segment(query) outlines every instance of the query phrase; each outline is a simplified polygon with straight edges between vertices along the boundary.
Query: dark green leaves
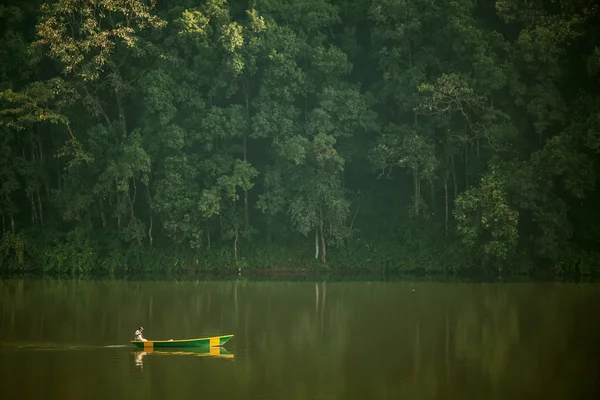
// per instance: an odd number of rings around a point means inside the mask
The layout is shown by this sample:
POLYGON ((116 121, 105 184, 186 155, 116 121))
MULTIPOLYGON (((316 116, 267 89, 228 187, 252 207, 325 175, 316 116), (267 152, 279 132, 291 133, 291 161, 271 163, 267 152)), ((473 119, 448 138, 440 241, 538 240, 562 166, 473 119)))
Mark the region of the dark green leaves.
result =
POLYGON ((505 171, 493 167, 490 173, 483 177, 479 186, 464 193, 457 200, 454 213, 457 220, 457 233, 460 239, 474 251, 481 251, 486 258, 506 260, 515 250, 519 239, 517 228, 518 220, 518 212, 509 206, 506 182, 508 177, 505 171))

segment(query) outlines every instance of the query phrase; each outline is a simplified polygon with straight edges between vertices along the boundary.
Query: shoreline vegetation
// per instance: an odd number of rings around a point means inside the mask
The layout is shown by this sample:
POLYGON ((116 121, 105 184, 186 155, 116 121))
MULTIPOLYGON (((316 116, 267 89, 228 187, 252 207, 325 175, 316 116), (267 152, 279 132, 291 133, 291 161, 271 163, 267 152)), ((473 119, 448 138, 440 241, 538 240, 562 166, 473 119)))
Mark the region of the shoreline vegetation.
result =
POLYGON ((600 8, 585 0, 484 0, 430 1, 392 0, 168 0, 115 0, 108 2, 61 0, 6 0, 0 10, 0 276, 29 274, 55 276, 129 276, 257 273, 402 274, 429 276, 592 278, 600 276, 600 25, 600 8))
POLYGON ((297 280, 313 279, 342 280, 352 279, 365 280, 381 280, 408 279, 441 281, 454 280, 470 282, 573 281, 597 281, 600 277, 595 269, 586 274, 575 268, 561 270, 527 265, 506 267, 500 271, 494 268, 482 268, 479 264, 461 265, 459 259, 451 259, 451 254, 430 255, 425 261, 412 257, 402 257, 402 248, 397 251, 382 251, 379 257, 376 252, 368 252, 362 255, 338 250, 332 253, 326 265, 317 259, 311 259, 304 249, 295 251, 279 248, 269 252, 262 248, 258 251, 244 251, 249 257, 240 257, 237 261, 226 251, 204 253, 205 258, 199 258, 192 253, 183 258, 180 253, 174 254, 166 249, 151 249, 143 254, 124 255, 114 252, 103 259, 93 250, 70 252, 61 257, 56 254, 56 249, 41 248, 45 258, 26 257, 22 264, 11 267, 6 265, 0 272, 0 277, 7 278, 25 277, 74 278, 93 279, 97 278, 122 279, 248 279, 263 278, 269 280, 275 278, 297 280), (391 258, 396 253, 397 258, 391 258))
POLYGON ((236 282, 310 282, 314 283, 325 282, 389 282, 422 283, 485 284, 504 283, 516 283, 520 284, 537 283, 563 284, 567 283, 580 284, 593 284, 600 283, 600 276, 596 275, 564 274, 560 276, 550 273, 542 272, 523 275, 495 275, 489 272, 476 271, 464 272, 453 274, 432 272, 404 272, 396 270, 350 269, 331 269, 325 270, 316 268, 259 269, 251 270, 225 269, 201 270, 190 268, 184 270, 165 272, 118 272, 112 273, 98 272, 78 273, 34 270, 29 272, 20 272, 0 273, 0 280, 10 280, 117 281, 147 282, 158 281, 193 282, 227 281, 236 282))

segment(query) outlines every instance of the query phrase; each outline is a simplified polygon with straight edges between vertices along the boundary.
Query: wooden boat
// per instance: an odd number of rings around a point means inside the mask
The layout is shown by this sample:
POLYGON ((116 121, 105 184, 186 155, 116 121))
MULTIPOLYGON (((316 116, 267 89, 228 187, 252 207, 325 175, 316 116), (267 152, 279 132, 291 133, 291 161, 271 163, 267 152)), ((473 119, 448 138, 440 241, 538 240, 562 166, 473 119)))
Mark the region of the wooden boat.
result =
POLYGON ((196 347, 204 347, 208 348, 213 347, 218 347, 222 346, 231 339, 235 335, 230 335, 218 336, 212 337, 191 339, 175 340, 172 339, 168 340, 153 340, 141 341, 135 340, 131 341, 136 347, 145 349, 164 348, 173 348, 196 347))

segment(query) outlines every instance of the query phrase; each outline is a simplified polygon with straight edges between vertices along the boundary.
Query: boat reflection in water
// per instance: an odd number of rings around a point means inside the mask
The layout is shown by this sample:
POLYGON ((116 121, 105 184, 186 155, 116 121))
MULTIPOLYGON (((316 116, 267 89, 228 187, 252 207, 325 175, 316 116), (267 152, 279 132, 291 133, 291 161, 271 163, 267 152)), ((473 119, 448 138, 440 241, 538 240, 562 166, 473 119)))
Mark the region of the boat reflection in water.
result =
POLYGON ((234 354, 223 347, 198 347, 194 348, 183 348, 175 349, 163 348, 159 350, 149 349, 141 350, 134 352, 135 356, 135 365, 143 368, 143 358, 149 354, 152 355, 175 355, 188 356, 207 357, 227 359, 234 359, 234 354))

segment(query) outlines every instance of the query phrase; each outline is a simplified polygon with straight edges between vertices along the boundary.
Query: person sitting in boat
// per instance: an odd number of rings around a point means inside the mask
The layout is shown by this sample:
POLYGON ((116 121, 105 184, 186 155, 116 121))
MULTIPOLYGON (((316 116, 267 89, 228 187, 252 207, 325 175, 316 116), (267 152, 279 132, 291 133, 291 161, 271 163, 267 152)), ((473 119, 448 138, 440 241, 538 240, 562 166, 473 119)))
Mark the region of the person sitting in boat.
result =
POLYGON ((139 329, 135 331, 135 340, 143 341, 147 341, 147 339, 143 338, 142 333, 144 329, 145 328, 141 327, 139 329))

